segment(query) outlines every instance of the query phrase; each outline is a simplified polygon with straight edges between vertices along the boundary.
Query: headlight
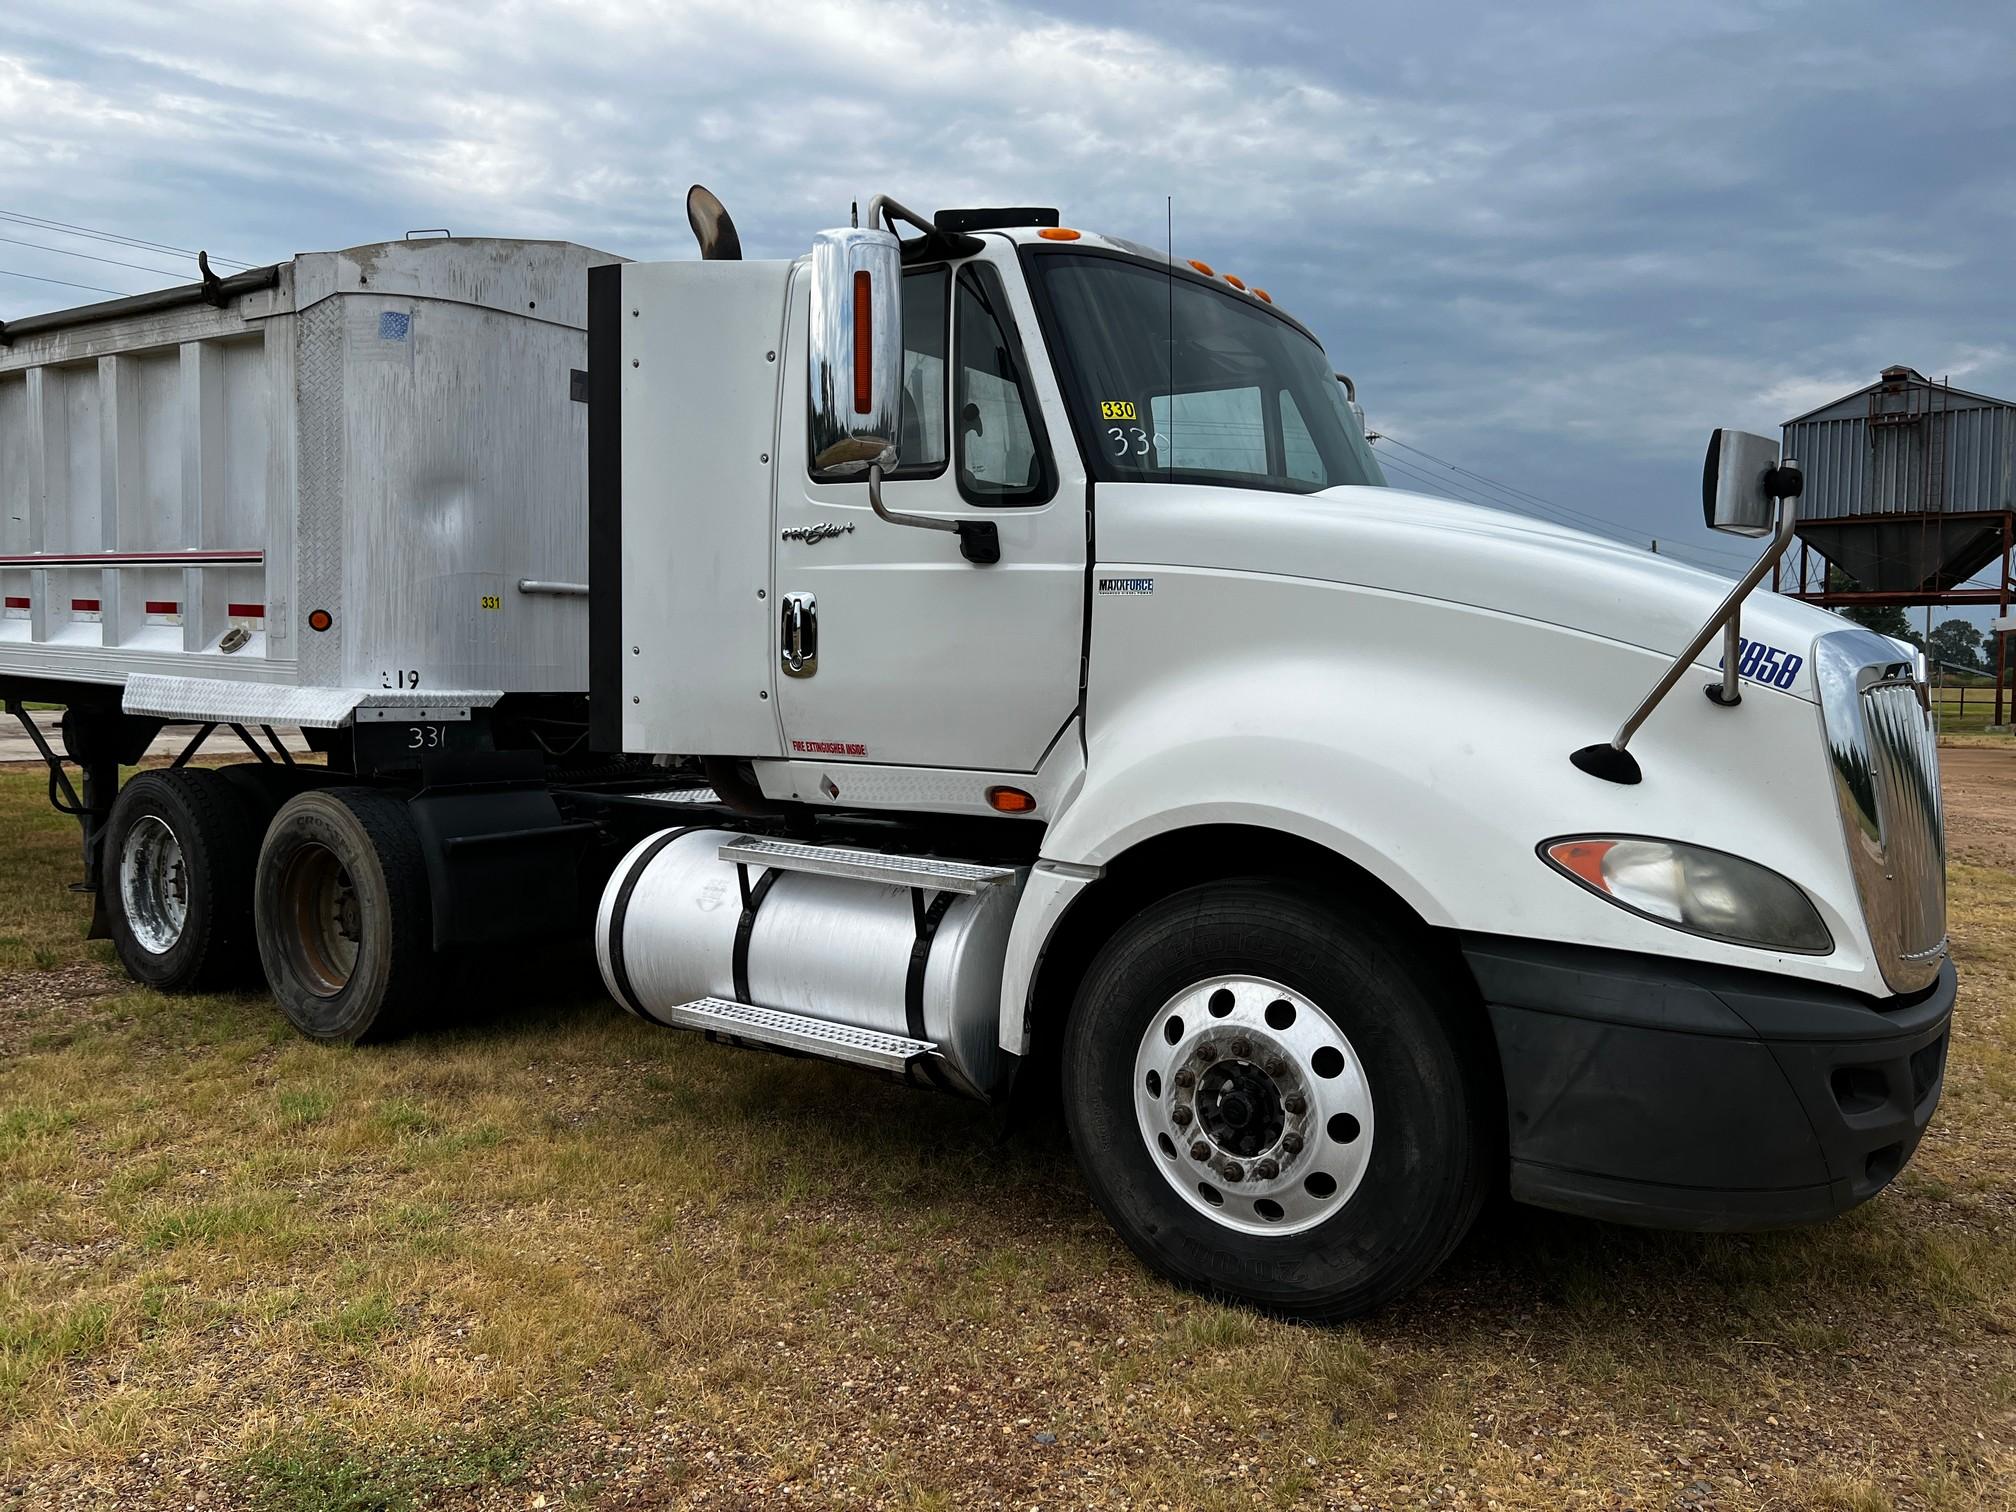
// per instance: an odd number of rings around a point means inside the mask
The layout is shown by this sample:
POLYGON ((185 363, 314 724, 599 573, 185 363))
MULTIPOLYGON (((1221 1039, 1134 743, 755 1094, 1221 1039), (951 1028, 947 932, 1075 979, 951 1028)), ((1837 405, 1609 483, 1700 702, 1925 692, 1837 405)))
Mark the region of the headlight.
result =
POLYGON ((1831 936, 1812 903, 1794 882, 1760 865, 1723 852, 1684 843, 1643 838, 1581 836, 1544 842, 1539 854, 1557 870, 1611 902, 1657 922, 1730 942, 1793 952, 1823 954, 1833 950, 1831 936))

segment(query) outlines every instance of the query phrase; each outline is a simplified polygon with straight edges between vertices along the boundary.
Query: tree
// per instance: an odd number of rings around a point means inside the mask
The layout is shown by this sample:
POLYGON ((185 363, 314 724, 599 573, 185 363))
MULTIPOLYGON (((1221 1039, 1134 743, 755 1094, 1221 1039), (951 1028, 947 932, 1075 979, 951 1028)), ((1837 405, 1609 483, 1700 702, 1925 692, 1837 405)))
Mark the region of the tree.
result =
MULTIPOLYGON (((1851 621, 1883 635, 1923 646, 1923 637, 1912 632, 1903 608, 1893 606, 1878 607, 1852 604, 1837 611, 1851 621)), ((1830 592, 1860 592, 1861 584, 1837 567, 1829 567, 1827 585, 1830 592)))
POLYGON ((1951 670, 1972 671, 1988 670, 1982 659, 1983 636, 1975 626, 1959 619, 1949 618, 1938 623, 1932 630, 1927 647, 1928 655, 1951 670))

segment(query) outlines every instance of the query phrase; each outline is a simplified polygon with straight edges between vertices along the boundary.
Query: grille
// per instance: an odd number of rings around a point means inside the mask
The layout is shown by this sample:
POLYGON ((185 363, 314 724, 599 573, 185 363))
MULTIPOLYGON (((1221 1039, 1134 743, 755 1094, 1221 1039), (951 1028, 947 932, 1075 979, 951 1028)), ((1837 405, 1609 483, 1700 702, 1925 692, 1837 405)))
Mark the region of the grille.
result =
POLYGON ((1849 855, 1873 946, 1886 983, 1896 992, 1916 991, 1936 978, 1946 948, 1945 854, 1935 739, 1908 662, 1900 662, 1893 642, 1859 630, 1822 637, 1815 647, 1815 662, 1849 855))

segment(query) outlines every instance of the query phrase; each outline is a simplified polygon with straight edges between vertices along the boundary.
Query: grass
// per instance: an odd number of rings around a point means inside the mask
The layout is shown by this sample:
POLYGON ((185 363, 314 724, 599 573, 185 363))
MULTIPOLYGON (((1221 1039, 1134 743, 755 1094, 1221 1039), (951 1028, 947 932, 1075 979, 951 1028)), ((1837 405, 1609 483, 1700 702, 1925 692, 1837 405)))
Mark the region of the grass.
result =
POLYGON ((296 1040, 260 995, 169 998, 131 987, 82 936, 73 823, 45 813, 35 774, 0 773, 0 1507, 229 1507, 271 1512, 687 1505, 1650 1506, 1710 1504, 1868 1509, 2008 1506, 2016 1479, 2016 874, 1963 863, 1952 878, 1964 1000, 1943 1113, 1897 1187, 1836 1223, 1783 1234, 1709 1237, 1635 1232, 1514 1209, 1497 1211, 1422 1293, 1353 1328, 1291 1327, 1174 1291, 1142 1272, 1093 1210, 1053 1129, 999 1143, 985 1110, 810 1062, 744 1055, 628 1020, 578 971, 541 987, 470 978, 443 1002, 443 1026, 394 1046, 337 1052, 296 1040))

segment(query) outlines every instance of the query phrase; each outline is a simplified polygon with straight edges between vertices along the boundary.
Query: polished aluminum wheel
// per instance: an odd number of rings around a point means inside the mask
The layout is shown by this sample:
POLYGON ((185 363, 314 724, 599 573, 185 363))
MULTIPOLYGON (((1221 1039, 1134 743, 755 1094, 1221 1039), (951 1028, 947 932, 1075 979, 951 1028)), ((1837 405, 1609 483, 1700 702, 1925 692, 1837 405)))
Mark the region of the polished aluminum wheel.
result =
POLYGON ((1350 1200, 1366 1171, 1374 1135, 1372 1099, 1364 1068, 1348 1039, 1326 1013, 1303 995, 1264 978, 1233 976, 1203 980, 1178 994, 1153 1016, 1142 1038, 1134 1066, 1134 1097, 1139 1126, 1159 1169, 1186 1201, 1217 1223, 1254 1234, 1291 1234, 1324 1222, 1350 1200))
POLYGON ((150 814, 136 820, 127 832, 119 859, 119 886, 126 919, 135 941, 151 955, 166 954, 181 938, 188 920, 188 869, 178 837, 163 819, 150 814))

